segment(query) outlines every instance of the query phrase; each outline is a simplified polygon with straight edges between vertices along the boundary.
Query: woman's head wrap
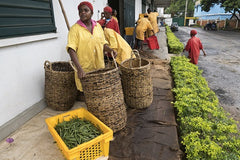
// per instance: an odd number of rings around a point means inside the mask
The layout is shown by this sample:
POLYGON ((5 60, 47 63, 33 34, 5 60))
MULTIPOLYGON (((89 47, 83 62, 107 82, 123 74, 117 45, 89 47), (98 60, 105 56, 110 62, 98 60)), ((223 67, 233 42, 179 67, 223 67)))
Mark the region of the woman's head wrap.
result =
POLYGON ((112 13, 112 8, 108 6, 104 8, 104 12, 112 13))
POLYGON ((86 1, 81 2, 78 6, 78 10, 79 10, 81 6, 85 5, 89 7, 92 12, 93 12, 93 7, 91 3, 86 1))
POLYGON ((190 34, 194 36, 198 33, 197 32, 196 30, 191 30, 190 34))

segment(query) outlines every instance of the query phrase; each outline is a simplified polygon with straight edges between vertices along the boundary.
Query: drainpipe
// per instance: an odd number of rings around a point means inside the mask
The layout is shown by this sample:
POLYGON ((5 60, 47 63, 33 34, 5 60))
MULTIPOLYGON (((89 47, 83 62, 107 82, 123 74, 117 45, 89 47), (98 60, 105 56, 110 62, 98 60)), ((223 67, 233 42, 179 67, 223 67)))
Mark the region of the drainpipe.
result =
POLYGON ((184 26, 186 25, 186 20, 187 10, 188 0, 186 0, 185 9, 185 13, 184 26))

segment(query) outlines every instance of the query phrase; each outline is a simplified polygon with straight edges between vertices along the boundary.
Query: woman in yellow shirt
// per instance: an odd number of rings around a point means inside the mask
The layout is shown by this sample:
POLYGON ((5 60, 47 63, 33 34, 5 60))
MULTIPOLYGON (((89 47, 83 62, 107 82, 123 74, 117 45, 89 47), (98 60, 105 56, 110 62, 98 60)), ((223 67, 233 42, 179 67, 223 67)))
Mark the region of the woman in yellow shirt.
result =
POLYGON ((139 19, 137 22, 136 31, 136 35, 135 46, 134 48, 139 50, 141 53, 143 50, 142 51, 143 45, 142 41, 144 40, 145 36, 145 32, 149 29, 153 34, 154 35, 153 27, 152 26, 149 20, 148 19, 148 15, 146 14, 144 14, 144 17, 139 19))
POLYGON ((104 33, 105 37, 109 44, 109 47, 113 49, 118 53, 116 57, 116 62, 119 64, 123 61, 131 58, 131 55, 132 49, 128 43, 123 39, 121 35, 116 32, 112 29, 108 28, 104 28, 104 33))
POLYGON ((104 52, 113 52, 115 57, 117 53, 112 49, 107 46, 108 42, 105 40, 104 33, 101 26, 93 20, 91 18, 93 14, 93 8, 91 3, 85 1, 78 4, 78 8, 80 20, 76 21, 78 22, 72 26, 68 34, 68 39, 67 50, 77 70, 75 73, 75 79, 76 85, 78 90, 83 91, 81 86, 80 79, 84 77, 86 73, 92 71, 103 68, 105 67, 104 60, 104 52))
MULTIPOLYGON (((151 10, 149 7, 147 11, 148 13, 148 18, 153 27, 154 33, 158 33, 159 32, 159 28, 157 22, 157 16, 159 15, 158 12, 151 12, 151 10)), ((148 31, 149 36, 151 36, 151 32, 148 31)))

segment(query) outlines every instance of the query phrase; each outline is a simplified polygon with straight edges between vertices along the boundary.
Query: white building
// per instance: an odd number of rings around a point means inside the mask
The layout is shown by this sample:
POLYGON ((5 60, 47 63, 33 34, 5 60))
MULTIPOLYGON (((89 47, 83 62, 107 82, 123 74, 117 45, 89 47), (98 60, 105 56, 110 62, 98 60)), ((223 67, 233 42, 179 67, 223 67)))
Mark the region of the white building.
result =
MULTIPOLYGON (((47 60, 51 62, 62 61, 69 61, 70 57, 66 50, 68 29, 58 0, 52 0, 52 10, 53 9, 56 32, 41 34, 35 34, 27 36, 21 36, 9 38, 0 36, 0 83, 0 140, 4 138, 46 107, 46 104, 44 98, 45 72, 44 67, 44 62, 47 60)), ((77 5, 84 0, 61 0, 70 26, 71 26, 79 19, 77 5)), ((5 6, 5 11, 11 13, 8 15, 0 14, 0 29, 4 30, 3 22, 12 23, 12 14, 15 14, 14 16, 18 17, 15 13, 11 12, 11 8, 23 2, 19 1, 15 5, 12 1, 4 0, 0 4, 1 8, 5 6), (8 3, 12 3, 9 5, 5 5, 8 3)), ((87 0, 93 4, 94 12, 92 19, 99 20, 104 7, 109 3, 108 0, 87 0)), ((142 0, 135 0, 135 20, 137 20, 140 13, 142 13, 142 0)), ((24 1, 24 4, 20 5, 25 7, 24 11, 31 7, 31 3, 36 3, 29 0, 29 5, 24 1)), ((41 8, 41 6, 35 6, 36 9, 41 8)), ((5 34, 12 34, 10 31, 5 34)), ((123 4, 118 6, 123 8, 123 4)), ((31 17, 33 15, 27 14, 31 17)), ((1 32, 3 36, 5 33, 1 32)), ((19 23, 22 22, 18 19, 19 23)), ((51 3, 50 1, 45 3, 51 3)), ((123 3, 120 0, 119 3, 123 3)))
MULTIPOLYGON (((45 60, 49 60, 50 62, 61 61, 68 61, 70 58, 65 48, 67 43, 67 37, 68 31, 61 8, 57 0, 53 0, 52 3, 54 14, 55 25, 57 29, 56 33, 52 33, 42 34, 12 38, 8 38, 0 39, 0 83, 0 139, 2 139, 17 128, 43 109, 46 105, 44 99, 44 93, 45 75, 44 64, 45 60)), ((81 0, 62 0, 63 5, 69 22, 70 26, 74 24, 79 19, 77 7, 81 0)), ((99 1, 95 0, 89 0, 93 4, 94 12, 93 19, 98 20, 100 16, 98 11, 101 11, 107 5, 107 0, 103 0, 99 1)), ((0 29, 1 27, 1 21, 0 23, 0 29)))

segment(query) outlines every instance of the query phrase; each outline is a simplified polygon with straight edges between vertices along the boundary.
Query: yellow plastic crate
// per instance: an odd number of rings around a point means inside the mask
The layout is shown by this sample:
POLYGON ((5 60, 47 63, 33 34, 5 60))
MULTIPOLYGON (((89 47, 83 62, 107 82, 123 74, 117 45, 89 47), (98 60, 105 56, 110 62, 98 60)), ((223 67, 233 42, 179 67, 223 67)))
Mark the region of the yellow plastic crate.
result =
POLYGON ((82 108, 71 111, 58 115, 48 118, 45 120, 49 130, 52 135, 54 139, 57 143, 60 149, 66 158, 66 159, 71 160, 93 160, 99 157, 103 156, 107 157, 109 153, 109 143, 113 138, 113 131, 93 115, 84 108, 82 108), (54 128, 58 123, 58 119, 59 120, 60 124, 63 120, 68 121, 74 116, 78 116, 80 118, 85 118, 85 119, 90 121, 95 125, 99 126, 103 133, 99 136, 74 148, 70 149, 65 144, 62 139, 54 128))
POLYGON ((125 27, 125 35, 133 35, 134 29, 134 27, 125 27))

